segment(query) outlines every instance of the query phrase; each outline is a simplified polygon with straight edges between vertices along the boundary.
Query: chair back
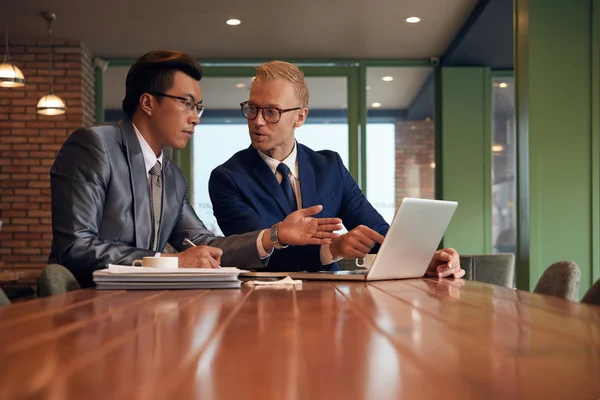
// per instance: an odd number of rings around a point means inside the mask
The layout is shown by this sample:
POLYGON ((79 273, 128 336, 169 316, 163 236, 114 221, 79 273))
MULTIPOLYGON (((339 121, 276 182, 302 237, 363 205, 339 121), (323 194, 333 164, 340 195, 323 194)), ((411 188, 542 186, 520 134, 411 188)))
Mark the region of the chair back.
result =
POLYGON ((44 268, 38 279, 38 293, 39 297, 46 297, 60 294, 75 290, 80 289, 80 286, 73 274, 66 268, 58 264, 50 264, 44 268))
POLYGON ((600 306, 600 279, 599 279, 590 287, 583 297, 581 301, 583 303, 593 304, 596 305, 600 306))
POLYGON ((514 254, 510 253, 496 253, 498 254, 466 255, 461 255, 460 258, 461 267, 466 271, 464 279, 472 280, 508 287, 513 287, 514 283, 515 265, 515 261, 514 254))
POLYGON ((575 262, 566 260, 555 262, 546 269, 540 278, 534 290, 534 293, 543 294, 562 298, 567 300, 574 301, 578 301, 581 272, 578 266, 575 262))
POLYGON ((2 307, 11 304, 10 300, 9 299, 1 288, 0 289, 0 307, 2 307))

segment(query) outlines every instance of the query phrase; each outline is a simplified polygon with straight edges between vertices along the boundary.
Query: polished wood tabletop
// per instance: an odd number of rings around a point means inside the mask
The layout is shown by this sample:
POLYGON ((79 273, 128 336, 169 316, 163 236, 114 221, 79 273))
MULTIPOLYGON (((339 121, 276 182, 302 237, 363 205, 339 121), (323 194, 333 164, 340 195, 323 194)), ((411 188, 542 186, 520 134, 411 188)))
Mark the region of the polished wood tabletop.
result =
POLYGON ((301 287, 244 286, 239 290, 117 291, 82 290, 0 308, 0 399, 232 399, 241 398, 264 399, 468 399, 547 398, 600 399, 600 307, 577 303, 481 283, 458 280, 418 279, 367 283, 359 282, 305 282, 301 287))

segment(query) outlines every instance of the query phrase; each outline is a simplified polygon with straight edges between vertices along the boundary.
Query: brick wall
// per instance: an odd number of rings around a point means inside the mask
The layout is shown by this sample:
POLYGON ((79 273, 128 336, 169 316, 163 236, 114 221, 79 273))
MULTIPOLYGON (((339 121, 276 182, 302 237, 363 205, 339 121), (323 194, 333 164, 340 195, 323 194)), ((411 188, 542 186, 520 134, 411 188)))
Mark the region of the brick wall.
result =
POLYGON ((434 123, 430 120, 423 121, 404 121, 396 124, 396 136, 395 140, 396 152, 396 205, 404 197, 435 198, 435 174, 434 123))
POLYGON ((36 113, 37 102, 48 90, 48 50, 47 39, 23 38, 10 37, 10 56, 24 73, 27 83, 23 88, 0 88, 0 220, 4 222, 0 235, 0 258, 7 268, 42 268, 46 263, 49 254, 51 241, 51 224, 49 170, 55 156, 68 134, 78 127, 93 124, 95 115, 94 71, 92 55, 77 41, 53 39, 54 92, 66 102, 68 112, 60 116, 43 116, 36 113))

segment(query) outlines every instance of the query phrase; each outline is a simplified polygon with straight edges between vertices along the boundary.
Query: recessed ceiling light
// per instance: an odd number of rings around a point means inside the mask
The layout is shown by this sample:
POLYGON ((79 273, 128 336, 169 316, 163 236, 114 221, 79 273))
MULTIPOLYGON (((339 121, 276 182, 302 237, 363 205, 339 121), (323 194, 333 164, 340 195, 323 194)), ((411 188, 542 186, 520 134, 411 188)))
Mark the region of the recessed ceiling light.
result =
POLYGON ((238 83, 237 85, 236 83, 236 88, 245 88, 245 84, 243 83, 238 83))
POLYGON ((506 83, 502 82, 501 84, 500 82, 498 86, 501 88, 505 88, 509 85, 506 83))
POLYGON ((382 76, 382 81, 388 82, 393 81, 394 78, 391 76, 384 76, 383 78, 382 76))
POLYGON ((408 23, 416 23, 420 22, 421 19, 420 18, 415 16, 407 17, 405 21, 408 23))
POLYGON ((495 152, 502 152, 504 150, 504 146, 502 145, 493 145, 492 147, 492 151, 495 152))
POLYGON ((226 22, 226 24, 233 26, 235 26, 241 24, 241 21, 238 19, 228 19, 226 22))
POLYGON ((370 105, 374 108, 379 108, 381 107, 381 103, 377 102, 375 102, 370 105))

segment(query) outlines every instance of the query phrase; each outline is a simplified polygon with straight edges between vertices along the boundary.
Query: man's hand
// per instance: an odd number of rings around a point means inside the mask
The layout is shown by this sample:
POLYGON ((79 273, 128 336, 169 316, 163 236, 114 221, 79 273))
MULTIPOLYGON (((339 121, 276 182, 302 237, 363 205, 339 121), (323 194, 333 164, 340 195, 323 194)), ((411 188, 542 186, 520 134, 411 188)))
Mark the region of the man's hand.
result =
POLYGON ((178 257, 178 268, 220 268, 220 262, 223 251, 219 248, 203 245, 195 247, 192 247, 176 254, 161 254, 162 257, 178 257))
POLYGON ((462 268, 461 269, 459 255, 454 248, 446 248, 436 252, 431 261, 426 273, 427 276, 443 278, 443 277, 460 278, 466 273, 462 268))
POLYGON ((334 259, 341 257, 346 258, 364 258, 370 251, 376 243, 381 244, 384 238, 382 235, 368 227, 363 225, 360 225, 338 238, 333 240, 330 246, 331 253, 334 259))
POLYGON ((337 238, 339 235, 333 232, 342 229, 340 218, 314 218, 311 216, 320 212, 323 208, 320 204, 312 207, 300 209, 290 214, 279 224, 278 231, 279 242, 283 245, 319 245, 331 243, 331 240, 337 238))

